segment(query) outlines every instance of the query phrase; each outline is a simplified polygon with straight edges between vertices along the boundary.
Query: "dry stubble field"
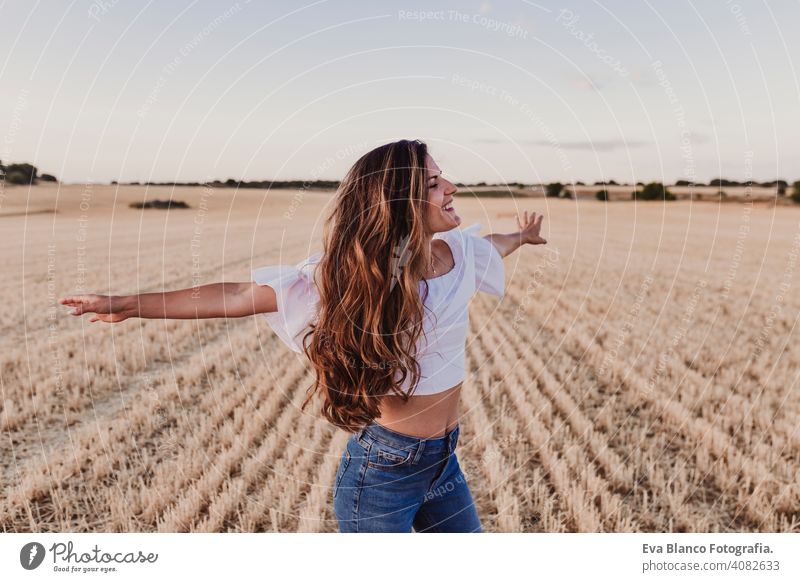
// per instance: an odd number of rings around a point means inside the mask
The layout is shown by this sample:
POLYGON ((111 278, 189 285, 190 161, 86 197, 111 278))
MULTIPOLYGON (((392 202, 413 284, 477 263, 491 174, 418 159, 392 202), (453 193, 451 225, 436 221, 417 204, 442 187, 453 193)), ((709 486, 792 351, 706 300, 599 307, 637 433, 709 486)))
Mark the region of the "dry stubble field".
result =
MULTIPOLYGON (((464 384, 459 455, 487 531, 800 531, 800 448, 797 332, 800 210, 743 204, 598 202, 542 199, 524 201, 525 209, 546 213, 546 247, 526 247, 505 260, 507 293, 502 300, 480 293, 473 299, 467 357, 471 373, 464 384)), ((0 515, 3 531, 336 531, 330 489, 346 438, 315 415, 299 413, 299 404, 311 377, 301 357, 284 347, 260 317, 196 321, 130 320, 114 326, 69 316, 56 298, 79 291, 120 294, 179 288, 221 280, 247 280, 251 268, 268 264, 293 264, 319 248, 320 218, 330 194, 283 191, 177 189, 173 196, 194 206, 188 210, 132 210, 128 201, 168 197, 169 188, 65 187, 6 188, 0 201, 2 297, 0 304, 0 439, 3 461, 0 515)), ((485 233, 513 229, 513 200, 456 200, 464 226, 481 221, 485 233)))

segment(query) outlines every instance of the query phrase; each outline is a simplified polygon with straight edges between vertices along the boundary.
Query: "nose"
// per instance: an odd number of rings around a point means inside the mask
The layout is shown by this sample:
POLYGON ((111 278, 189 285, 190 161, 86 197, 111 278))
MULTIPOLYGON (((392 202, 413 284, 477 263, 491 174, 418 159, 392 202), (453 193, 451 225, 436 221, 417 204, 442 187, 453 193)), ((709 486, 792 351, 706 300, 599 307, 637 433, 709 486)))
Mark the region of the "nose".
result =
POLYGON ((447 192, 449 194, 455 194, 458 190, 458 188, 453 183, 448 180, 446 180, 449 186, 447 192))

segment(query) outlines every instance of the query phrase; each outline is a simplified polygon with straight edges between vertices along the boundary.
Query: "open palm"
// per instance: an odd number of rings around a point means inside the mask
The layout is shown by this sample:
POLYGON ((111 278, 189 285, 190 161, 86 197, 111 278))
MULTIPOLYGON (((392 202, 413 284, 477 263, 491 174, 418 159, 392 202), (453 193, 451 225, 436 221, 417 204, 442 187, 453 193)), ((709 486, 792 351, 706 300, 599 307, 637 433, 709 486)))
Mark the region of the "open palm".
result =
POLYGON ((529 244, 547 244, 546 240, 540 236, 540 232, 543 218, 541 214, 537 215, 534 211, 529 217, 527 209, 524 213, 524 220, 521 222, 518 214, 517 219, 523 242, 529 244))
POLYGON ((94 313, 95 315, 89 320, 90 322, 99 321, 114 323, 122 321, 129 317, 128 313, 114 296, 91 294, 69 296, 59 299, 59 303, 74 308, 70 313, 77 316, 87 313, 94 313))

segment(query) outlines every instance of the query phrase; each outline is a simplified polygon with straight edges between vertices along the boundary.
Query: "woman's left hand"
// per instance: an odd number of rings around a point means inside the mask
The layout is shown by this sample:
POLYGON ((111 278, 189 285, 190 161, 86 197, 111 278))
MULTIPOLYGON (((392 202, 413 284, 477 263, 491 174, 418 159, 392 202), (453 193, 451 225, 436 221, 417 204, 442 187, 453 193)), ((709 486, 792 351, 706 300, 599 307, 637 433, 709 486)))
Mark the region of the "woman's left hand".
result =
POLYGON ((540 236, 540 231, 543 218, 541 214, 537 216, 535 212, 528 216, 528 212, 527 209, 524 213, 524 221, 521 222, 518 214, 517 219, 523 243, 532 244, 547 244, 546 240, 540 236))

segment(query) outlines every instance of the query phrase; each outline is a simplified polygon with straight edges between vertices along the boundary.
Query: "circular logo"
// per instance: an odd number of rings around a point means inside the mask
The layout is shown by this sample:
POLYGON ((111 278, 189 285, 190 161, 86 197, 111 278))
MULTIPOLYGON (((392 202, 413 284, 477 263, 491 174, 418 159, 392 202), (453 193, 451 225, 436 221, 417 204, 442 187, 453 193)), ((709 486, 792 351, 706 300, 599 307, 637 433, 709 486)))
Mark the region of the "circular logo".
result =
POLYGON ((30 542, 23 546, 20 552, 20 562, 23 568, 27 570, 34 570, 42 563, 45 557, 45 549, 43 545, 37 542, 30 542))

